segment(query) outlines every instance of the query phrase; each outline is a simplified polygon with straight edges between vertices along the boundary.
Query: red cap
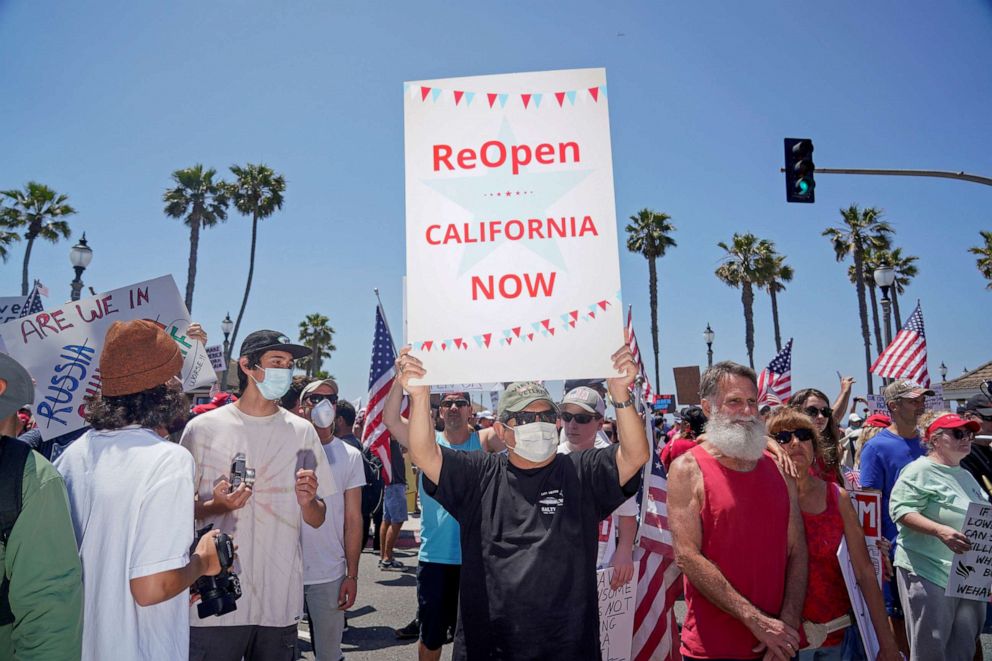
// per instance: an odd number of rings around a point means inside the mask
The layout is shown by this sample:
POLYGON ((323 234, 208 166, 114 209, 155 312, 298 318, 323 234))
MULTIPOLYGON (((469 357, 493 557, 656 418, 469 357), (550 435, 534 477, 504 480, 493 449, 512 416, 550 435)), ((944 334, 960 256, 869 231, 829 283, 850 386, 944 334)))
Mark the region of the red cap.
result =
POLYGON ((935 431, 942 429, 953 429, 965 427, 975 434, 981 429, 980 423, 973 420, 966 420, 957 414, 951 413, 940 416, 929 425, 926 431, 926 435, 928 439, 935 431))
POLYGON ((868 417, 863 426, 866 427, 874 427, 885 428, 891 425, 891 418, 884 414, 873 414, 868 417))

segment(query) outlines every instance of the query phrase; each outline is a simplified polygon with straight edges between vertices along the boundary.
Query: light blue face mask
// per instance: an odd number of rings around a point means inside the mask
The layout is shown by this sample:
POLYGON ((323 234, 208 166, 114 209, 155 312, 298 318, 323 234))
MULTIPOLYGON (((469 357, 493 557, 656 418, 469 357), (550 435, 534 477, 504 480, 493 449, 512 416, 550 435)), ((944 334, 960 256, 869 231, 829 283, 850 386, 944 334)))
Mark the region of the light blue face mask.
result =
POLYGON ((289 368, 264 368, 258 367, 264 371, 264 380, 260 382, 251 375, 249 375, 255 383, 258 388, 260 393, 266 400, 277 401, 287 393, 291 385, 292 379, 292 370, 289 368))

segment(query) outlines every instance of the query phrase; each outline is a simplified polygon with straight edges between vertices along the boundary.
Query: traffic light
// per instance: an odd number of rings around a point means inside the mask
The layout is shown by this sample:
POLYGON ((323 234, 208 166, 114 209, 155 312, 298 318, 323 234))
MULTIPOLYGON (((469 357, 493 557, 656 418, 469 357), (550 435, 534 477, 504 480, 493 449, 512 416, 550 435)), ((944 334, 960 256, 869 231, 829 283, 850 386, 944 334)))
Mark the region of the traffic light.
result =
POLYGON ((814 177, 815 167, 812 156, 814 149, 811 139, 804 139, 786 138, 784 142, 785 152, 785 174, 787 198, 787 202, 804 203, 815 203, 815 182, 814 177))

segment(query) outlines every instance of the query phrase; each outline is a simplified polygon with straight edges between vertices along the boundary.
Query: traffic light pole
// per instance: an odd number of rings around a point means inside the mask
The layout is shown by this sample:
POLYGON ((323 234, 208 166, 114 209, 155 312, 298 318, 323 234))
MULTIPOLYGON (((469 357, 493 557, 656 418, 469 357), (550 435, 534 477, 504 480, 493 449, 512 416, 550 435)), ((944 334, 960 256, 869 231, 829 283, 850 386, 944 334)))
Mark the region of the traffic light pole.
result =
MULTIPOLYGON (((815 167, 814 174, 821 174, 877 175, 927 177, 955 179, 992 186, 992 178, 963 172, 928 170, 886 169, 860 169, 838 168, 825 168, 815 167)), ((785 172, 785 168, 781 168, 779 172, 785 172)))

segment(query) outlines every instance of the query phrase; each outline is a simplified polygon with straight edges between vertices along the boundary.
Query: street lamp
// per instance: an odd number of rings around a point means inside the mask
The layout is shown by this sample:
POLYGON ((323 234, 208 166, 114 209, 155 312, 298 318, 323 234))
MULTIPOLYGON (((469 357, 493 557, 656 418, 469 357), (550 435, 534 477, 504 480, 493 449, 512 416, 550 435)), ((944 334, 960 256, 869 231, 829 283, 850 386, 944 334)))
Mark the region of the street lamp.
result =
POLYGON ((84 285, 81 279, 82 274, 91 262, 93 252, 86 240, 84 232, 78 243, 71 248, 69 257, 72 265, 75 271, 75 278, 71 283, 71 301, 79 301, 81 292, 84 285))
POLYGON ((942 362, 939 367, 939 374, 940 372, 942 382, 946 382, 946 376, 948 372, 947 366, 942 362))
POLYGON ((224 336, 223 345, 224 367, 221 384, 220 388, 221 392, 225 392, 227 387, 228 370, 230 359, 230 345, 229 338, 234 326, 234 322, 232 321, 228 312, 221 323, 221 328, 224 336))
POLYGON ((703 333, 704 340, 707 345, 708 367, 712 367, 713 361, 713 355, 712 346, 715 336, 714 332, 707 322, 707 326, 703 333))
MULTIPOLYGON (((889 290, 895 280, 895 270, 890 266, 883 264, 874 270, 874 278, 876 285, 882 290, 882 297, 881 302, 883 310, 885 337, 885 346, 886 348, 892 343, 891 326, 891 301, 889 297, 889 290)), ((887 378, 882 380, 887 382, 887 378)))

